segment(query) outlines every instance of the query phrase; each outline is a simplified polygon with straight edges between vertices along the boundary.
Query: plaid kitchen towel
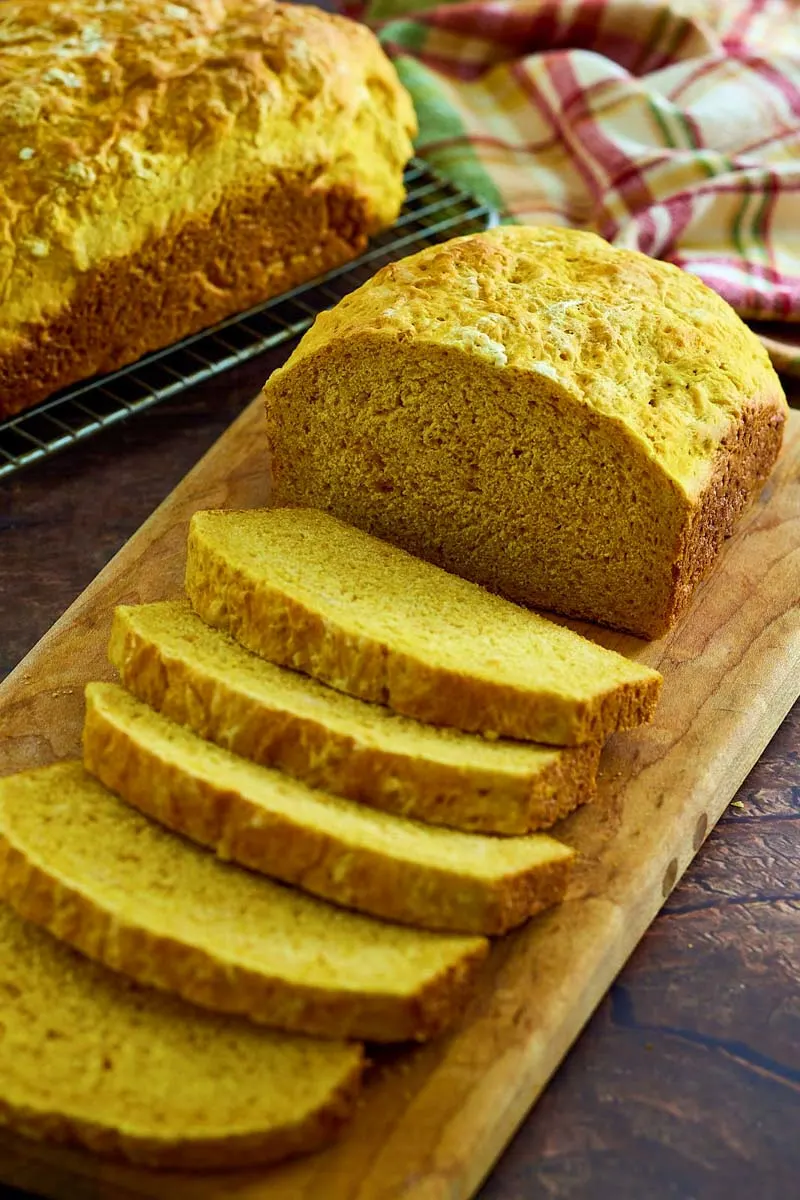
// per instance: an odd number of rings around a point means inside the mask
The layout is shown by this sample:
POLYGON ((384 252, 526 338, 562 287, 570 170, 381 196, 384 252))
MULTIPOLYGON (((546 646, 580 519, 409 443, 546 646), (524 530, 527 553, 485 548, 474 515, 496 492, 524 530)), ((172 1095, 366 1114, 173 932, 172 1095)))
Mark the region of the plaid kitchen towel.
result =
POLYGON ((440 171, 517 221, 571 225, 596 231, 615 244, 638 249, 694 272, 721 294, 758 330, 779 369, 800 376, 800 330, 787 324, 800 321, 800 0, 476 0, 431 6, 423 0, 374 0, 341 4, 341 10, 375 27, 414 99, 420 122, 418 151, 440 171))

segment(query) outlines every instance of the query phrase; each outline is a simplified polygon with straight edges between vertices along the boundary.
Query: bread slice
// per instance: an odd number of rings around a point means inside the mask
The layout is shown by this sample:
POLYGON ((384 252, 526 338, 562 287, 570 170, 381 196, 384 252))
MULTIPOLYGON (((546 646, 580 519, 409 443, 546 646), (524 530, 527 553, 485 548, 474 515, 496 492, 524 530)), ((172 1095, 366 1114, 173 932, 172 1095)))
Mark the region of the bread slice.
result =
POLYGON ((461 1011, 488 945, 484 939, 448 936, 391 925, 334 907, 219 860, 151 822, 108 792, 74 761, 0 780, 0 894, 20 915, 44 927, 85 954, 145 984, 179 994, 203 1007, 244 1015, 259 1023, 320 1036, 385 1041, 428 1038, 450 1024, 461 1011))
POLYGON ((316 1040, 257 1028, 242 1019, 203 1012, 177 998, 146 989, 89 961, 0 904, 0 1122, 29 1137, 85 1146, 93 1152, 152 1167, 192 1170, 262 1164, 321 1147, 334 1138, 352 1111, 362 1068, 362 1050, 357 1044, 316 1040))
POLYGON ((95 683, 87 686, 83 760, 88 770, 132 805, 171 828, 213 848, 220 855, 342 905, 390 920, 425 928, 470 933, 500 934, 563 898, 573 859, 573 850, 543 833, 502 839, 429 826, 310 789, 305 784, 231 754, 148 708, 117 685, 95 683))
POLYGON ((564 745, 602 741, 610 734, 651 720, 662 678, 648 669, 345 524, 311 508, 240 511, 205 511, 194 514, 189 533, 186 589, 195 611, 209 624, 225 629, 244 646, 269 660, 305 672, 345 692, 382 704, 423 721, 491 734, 564 745))
POLYGON ((414 721, 379 705, 368 704, 251 654, 223 632, 207 626, 184 600, 116 608, 108 653, 126 687, 147 704, 217 744, 258 763, 278 768, 310 785, 386 811, 468 831, 519 834, 548 827, 592 796, 600 748, 595 742, 570 749, 483 738, 414 721))

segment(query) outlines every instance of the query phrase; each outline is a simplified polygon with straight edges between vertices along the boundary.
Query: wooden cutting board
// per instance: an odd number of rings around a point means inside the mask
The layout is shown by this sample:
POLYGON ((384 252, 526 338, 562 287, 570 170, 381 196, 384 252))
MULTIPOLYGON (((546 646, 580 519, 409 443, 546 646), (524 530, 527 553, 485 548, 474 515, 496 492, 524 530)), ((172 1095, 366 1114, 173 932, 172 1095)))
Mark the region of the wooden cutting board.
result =
MULTIPOLYGON (((275 1169, 211 1175, 164 1175, 100 1163, 86 1154, 36 1144, 7 1133, 0 1135, 0 1180, 61 1200, 152 1197, 168 1200, 460 1200, 473 1194, 784 717, 800 688, 800 414, 792 414, 782 458, 762 497, 746 518, 679 628, 656 644, 577 625, 600 642, 659 668, 666 677, 663 698, 653 727, 614 738, 604 753, 598 801, 563 824, 560 834, 579 849, 582 861, 566 904, 496 945, 474 1001, 455 1033, 426 1047, 381 1052, 370 1076, 357 1118, 340 1144, 324 1153, 275 1169)), ((0 688, 0 774, 78 753, 85 681, 111 677, 104 655, 112 605, 163 598, 180 591, 188 517, 200 506, 259 506, 268 500, 260 402, 254 402, 0 688)))

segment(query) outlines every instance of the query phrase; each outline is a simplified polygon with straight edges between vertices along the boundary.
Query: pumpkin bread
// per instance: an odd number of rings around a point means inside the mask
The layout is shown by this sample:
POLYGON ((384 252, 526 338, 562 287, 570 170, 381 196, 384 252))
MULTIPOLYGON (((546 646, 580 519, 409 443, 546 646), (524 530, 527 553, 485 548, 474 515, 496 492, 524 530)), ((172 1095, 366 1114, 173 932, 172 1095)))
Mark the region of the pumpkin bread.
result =
POLYGON ((431 247, 386 267, 318 319, 264 389, 275 504, 316 507, 518 602, 600 622, 647 637, 659 637, 677 620, 776 460, 788 409, 780 383, 763 346, 727 303, 692 274, 579 230, 509 225, 431 247))
POLYGON ((380 705, 366 703, 251 654, 222 631, 206 626, 184 599, 116 608, 108 654, 126 688, 148 705, 222 747, 262 765, 275 767, 313 786, 388 812, 469 831, 518 835, 549 826, 592 796, 600 748, 595 742, 569 749, 478 737, 412 720, 380 705))
POLYGON ((84 954, 146 985, 176 993, 203 1007, 248 1017, 254 1022, 325 1037, 387 1041, 429 1038, 451 1024, 462 1010, 488 945, 484 939, 438 934, 385 923, 341 909, 226 863, 152 822, 108 792, 75 761, 0 779, 0 895, 24 918, 42 926, 84 954))
POLYGON ((429 826, 318 791, 281 773, 233 755, 147 707, 117 685, 96 683, 87 685, 83 759, 88 770, 131 805, 170 828, 216 850, 217 854, 341 905, 387 919, 424 928, 498 935, 564 898, 574 852, 546 834, 501 838, 429 826))
POLYGON ((297 669, 352 695, 383 704, 415 719, 475 732, 564 745, 603 741, 611 733, 650 721, 660 692, 661 677, 655 672, 319 511, 287 508, 238 511, 200 511, 191 517, 185 587, 195 611, 209 624, 226 630, 244 646, 268 660, 297 669))
POLYGON ((0 1123, 32 1138, 82 1146, 96 1153, 150 1167, 196 1170, 263 1164, 321 1147, 336 1136, 352 1112, 362 1069, 362 1050, 357 1044, 317 1040, 258 1028, 241 1019, 204 1012, 179 999, 143 987, 85 958, 1 905, 0 915, 0 1123))

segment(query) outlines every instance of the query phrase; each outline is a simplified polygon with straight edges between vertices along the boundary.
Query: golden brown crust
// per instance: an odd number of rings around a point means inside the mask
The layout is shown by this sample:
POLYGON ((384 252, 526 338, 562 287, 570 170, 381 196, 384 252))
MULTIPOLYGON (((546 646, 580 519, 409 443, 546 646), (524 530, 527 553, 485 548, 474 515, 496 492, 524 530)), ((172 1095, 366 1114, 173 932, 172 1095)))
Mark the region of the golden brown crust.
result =
POLYGON ((185 1171, 239 1169, 249 1166, 268 1166, 287 1159, 316 1152, 338 1139, 352 1118, 359 1092, 363 1068, 358 1068, 327 1104, 300 1124, 276 1131, 232 1136, 219 1139, 194 1139, 172 1143, 167 1139, 139 1136, 73 1116, 16 1107, 0 1098, 0 1123, 29 1138, 70 1146, 82 1147, 101 1157, 153 1169, 185 1171))
POLYGON ((721 440, 746 404, 786 411, 779 381, 761 344, 728 304, 694 275, 637 251, 615 247, 594 234, 573 229, 507 225, 430 247, 385 267, 319 318, 265 388, 321 349, 369 335, 439 347, 502 373, 519 371, 560 405, 569 400, 592 416, 620 422, 658 466, 693 498, 703 489, 721 440))
MULTIPOLYGON (((366 28, 316 9, 256 0, 188 0, 180 6, 137 0, 107 6, 94 0, 20 0, 0 15, 0 375, 0 414, 18 410, 42 395, 45 382, 59 387, 84 371, 114 367, 157 344, 156 337, 179 337, 199 328, 208 306, 219 320, 355 254, 368 233, 394 221, 402 201, 402 166, 410 156, 415 122, 411 103, 375 38, 366 28), (308 215, 297 223, 279 214, 272 241, 273 271, 259 270, 248 288, 229 287, 215 277, 218 265, 242 275, 250 228, 210 232, 223 246, 198 247, 220 213, 231 219, 242 199, 267 201, 249 216, 266 227, 281 207, 270 194, 289 182, 284 207, 308 205, 308 215), (198 280, 181 276, 141 292, 152 262, 174 250, 185 228, 197 256, 198 280), (98 353, 112 316, 105 306, 121 294, 151 328, 129 344, 118 336, 115 355, 98 353), (96 310, 101 311, 100 328, 77 334, 94 340, 95 355, 66 355, 64 330, 96 310), (37 348, 55 352, 25 392, 24 360, 37 348), (341 203, 346 211, 342 228, 336 215, 315 232, 320 205, 333 211, 341 203), (176 309, 160 324, 146 306, 168 301, 176 309), (65 356, 63 373, 54 369, 58 352, 65 356)), ((268 255, 271 238, 263 237, 256 249, 268 255)), ((170 275, 168 260, 158 274, 170 275)))
POLYGON ((779 396, 773 405, 761 403, 745 406, 739 419, 721 444, 712 477, 683 532, 679 554, 673 569, 674 587, 669 608, 665 614, 655 614, 652 624, 642 632, 644 636, 657 637, 664 633, 679 619, 691 600, 695 587, 711 570, 726 539, 732 535, 738 518, 760 491, 770 473, 780 451, 785 423, 785 412, 779 396))
POLYGON ((295 286, 353 258, 367 245, 370 217, 358 192, 339 187, 325 193, 313 184, 313 177, 288 174, 273 179, 265 190, 253 188, 230 192, 216 210, 185 221, 126 258, 110 260, 83 275, 67 306, 49 321, 24 326, 12 347, 0 357, 0 419, 37 403, 59 388, 92 375, 109 372, 295 286))
POLYGON ((371 702, 387 704, 396 711, 427 723, 453 726, 467 732, 493 731, 507 737, 566 746, 604 742, 610 734, 651 722, 660 693, 661 676, 642 667, 639 678, 622 682, 584 702, 553 692, 545 694, 433 664, 406 651, 333 626, 312 607, 270 585, 254 586, 252 579, 234 563, 226 560, 200 531, 194 520, 189 531, 185 589, 196 612, 208 623, 226 629, 245 647, 280 665, 289 666, 371 702))
MULTIPOLYGON (((399 852, 360 843, 347 826, 340 835, 322 830, 237 790, 235 779, 225 786, 183 755, 169 761, 138 726, 116 710, 110 685, 89 685, 84 733, 84 762, 89 771, 130 804, 166 826, 216 850, 220 856, 341 905, 392 921, 432 930, 481 934, 500 934, 564 898, 573 860, 564 847, 542 835, 532 835, 530 851, 536 857, 521 866, 508 864, 507 874, 493 878, 480 873, 480 864, 456 861, 442 854, 435 862, 436 841, 429 861, 415 861, 399 852)), ((491 839, 493 851, 504 844, 491 839)))
POLYGON ((543 755, 544 766, 531 765, 529 774, 428 759, 421 745, 417 755, 395 751, 367 737, 361 738, 355 725, 350 733, 328 722, 321 712, 312 716, 269 707, 228 679, 204 671, 200 664, 164 648, 136 627, 137 609, 119 608, 115 614, 108 654, 126 687, 154 709, 241 756, 264 765, 276 767, 319 788, 386 811, 471 832, 523 834, 551 826, 593 796, 601 745, 592 743, 543 755))
POLYGON ((405 996, 343 992, 304 985, 218 961, 201 949, 122 920, 117 914, 98 907, 76 887, 31 860, 25 850, 14 846, 11 832, 0 835, 0 895, 20 916, 44 928, 90 958, 145 985, 176 994, 201 1007, 223 1013, 243 1015, 260 1024, 314 1036, 384 1042, 429 1039, 456 1021, 471 991, 489 944, 477 947, 429 983, 421 994, 405 996))

